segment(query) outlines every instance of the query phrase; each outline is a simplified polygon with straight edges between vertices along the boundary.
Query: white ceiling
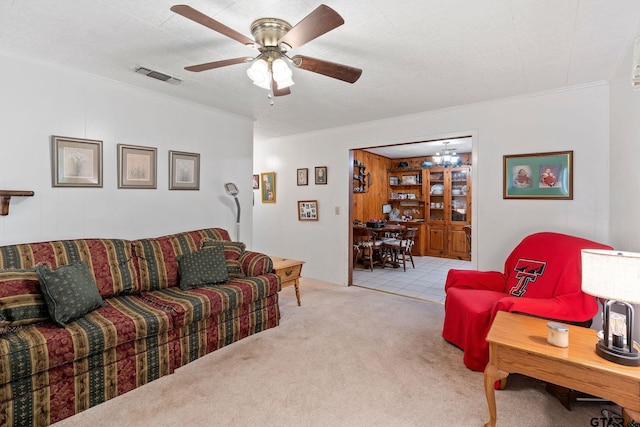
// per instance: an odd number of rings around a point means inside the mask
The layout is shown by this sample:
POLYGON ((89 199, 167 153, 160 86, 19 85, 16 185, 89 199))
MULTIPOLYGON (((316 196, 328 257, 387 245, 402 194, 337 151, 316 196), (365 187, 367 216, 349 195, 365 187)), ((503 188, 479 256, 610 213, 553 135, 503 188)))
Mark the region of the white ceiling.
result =
MULTIPOLYGON (((185 66, 242 56, 255 56, 257 51, 171 12, 172 0, 0 0, 0 53, 59 64, 255 119, 255 136, 257 140, 361 122, 583 84, 608 79, 637 33, 640 15, 640 0, 330 0, 324 1, 344 18, 346 24, 290 52, 363 68, 362 78, 353 85, 307 71, 294 69, 292 95, 276 98, 274 107, 269 105, 265 90, 253 86, 246 74, 247 63, 198 73, 184 71, 185 66), (167 84, 133 72, 140 65, 184 79, 180 85, 167 84)), ((189 5, 251 38, 249 26, 256 17, 278 17, 295 24, 321 3, 308 0, 187 0, 189 5)))
POLYGON ((376 154, 382 156, 393 159, 428 156, 432 156, 438 153, 443 154, 445 149, 453 151, 454 150, 458 153, 470 153, 472 150, 472 137, 463 137, 461 138, 449 139, 433 141, 425 141, 383 146, 379 147, 367 148, 365 150, 376 154))

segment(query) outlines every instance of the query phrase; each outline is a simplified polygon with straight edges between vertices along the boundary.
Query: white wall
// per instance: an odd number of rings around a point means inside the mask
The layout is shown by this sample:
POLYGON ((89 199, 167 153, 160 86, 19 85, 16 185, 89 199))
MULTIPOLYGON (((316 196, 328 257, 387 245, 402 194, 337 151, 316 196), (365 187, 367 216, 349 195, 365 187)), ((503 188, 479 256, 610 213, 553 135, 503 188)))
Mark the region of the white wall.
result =
POLYGON ((253 155, 253 124, 250 120, 71 70, 0 56, 0 118, 0 190, 34 190, 36 196, 28 198, 12 198, 8 216, 0 216, 0 244, 80 237, 120 237, 127 238, 148 237, 199 228, 215 226, 225 228, 235 236, 235 202, 224 190, 223 183, 231 180, 239 186, 243 213, 241 239, 251 245, 251 178, 253 155), (51 180, 51 135, 103 140, 103 188, 53 188, 51 180), (157 168, 157 190, 117 189, 117 143, 156 147, 158 151, 157 168), (201 174, 200 191, 168 191, 168 154, 169 150, 201 153, 201 174))
POLYGON ((254 209, 254 243, 256 248, 268 253, 307 261, 302 272, 306 276, 341 284, 346 284, 348 274, 348 246, 350 177, 348 155, 349 149, 462 135, 473 135, 473 220, 474 238, 473 261, 480 270, 501 269, 507 254, 525 235, 539 231, 558 231, 607 243, 609 239, 609 212, 608 147, 609 133, 608 86, 604 84, 425 113, 299 135, 256 142, 254 149, 254 172, 273 171, 277 173, 277 203, 261 204, 258 192, 254 209), (558 200, 502 200, 503 154, 574 150, 574 199, 570 201, 558 200), (296 186, 296 168, 308 167, 311 174, 315 166, 328 166, 328 185, 296 186), (320 213, 319 222, 301 222, 297 221, 296 200, 318 199, 320 213), (341 214, 334 214, 337 206, 341 214))
POLYGON ((640 215, 640 168, 639 164, 640 154, 640 90, 634 90, 630 84, 631 67, 630 62, 625 62, 628 73, 627 79, 611 83, 611 167, 611 234, 613 246, 619 249, 629 251, 640 252, 640 227, 639 223, 640 215))
MULTIPOLYGON (((640 227, 639 223, 640 213, 640 168, 638 164, 640 157, 640 90, 634 90, 631 84, 632 64, 632 48, 630 47, 615 73, 614 80, 611 84, 610 107, 610 117, 611 129, 610 133, 611 147, 610 157, 611 181, 611 241, 614 248, 625 251, 640 252, 640 227)), ((635 310, 636 315, 634 324, 635 340, 640 342, 640 305, 636 305, 635 310)))

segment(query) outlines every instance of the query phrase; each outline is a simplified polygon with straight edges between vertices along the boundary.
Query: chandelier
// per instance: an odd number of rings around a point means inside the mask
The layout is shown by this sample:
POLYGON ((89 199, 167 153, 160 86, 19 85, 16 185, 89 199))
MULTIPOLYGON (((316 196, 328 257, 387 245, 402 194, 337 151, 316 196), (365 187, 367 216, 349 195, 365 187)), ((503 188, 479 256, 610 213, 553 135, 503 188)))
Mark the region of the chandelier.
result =
POLYGON ((444 148, 442 154, 438 151, 435 156, 432 157, 434 164, 438 166, 455 166, 460 164, 460 158, 457 154, 455 149, 449 149, 448 145, 451 141, 443 141, 444 148))

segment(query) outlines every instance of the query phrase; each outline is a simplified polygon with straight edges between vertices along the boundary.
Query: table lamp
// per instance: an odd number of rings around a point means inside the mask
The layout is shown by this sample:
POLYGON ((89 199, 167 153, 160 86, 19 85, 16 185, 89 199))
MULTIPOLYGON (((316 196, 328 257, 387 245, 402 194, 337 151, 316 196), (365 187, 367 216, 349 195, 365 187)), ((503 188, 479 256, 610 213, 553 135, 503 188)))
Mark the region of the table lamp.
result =
POLYGON ((634 309, 632 305, 640 303, 640 254, 636 253, 611 250, 582 249, 581 253, 582 261, 582 292, 607 300, 604 304, 603 321, 603 337, 596 345, 596 353, 603 358, 616 363, 628 366, 640 366, 640 355, 634 345, 633 337, 634 309), (613 308, 616 308, 623 313, 617 313, 613 308))

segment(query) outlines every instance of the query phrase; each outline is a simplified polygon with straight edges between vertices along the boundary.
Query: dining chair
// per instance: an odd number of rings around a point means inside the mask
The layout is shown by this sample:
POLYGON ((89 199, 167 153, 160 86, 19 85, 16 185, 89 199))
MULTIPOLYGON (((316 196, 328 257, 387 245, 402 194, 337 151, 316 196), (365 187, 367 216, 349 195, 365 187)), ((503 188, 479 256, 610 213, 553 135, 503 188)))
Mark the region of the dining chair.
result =
POLYGON ((415 269, 414 261, 412 255, 412 248, 414 244, 417 228, 407 228, 398 238, 390 240, 384 242, 384 247, 392 256, 393 261, 398 263, 402 261, 404 271, 406 271, 406 264, 407 258, 415 269))
POLYGON ((368 261, 369 268, 373 271, 374 262, 381 262, 383 269, 387 258, 383 252, 383 242, 379 240, 376 232, 370 229, 363 227, 353 227, 353 234, 354 256, 354 266, 359 256, 362 260, 363 266, 366 266, 368 261))

